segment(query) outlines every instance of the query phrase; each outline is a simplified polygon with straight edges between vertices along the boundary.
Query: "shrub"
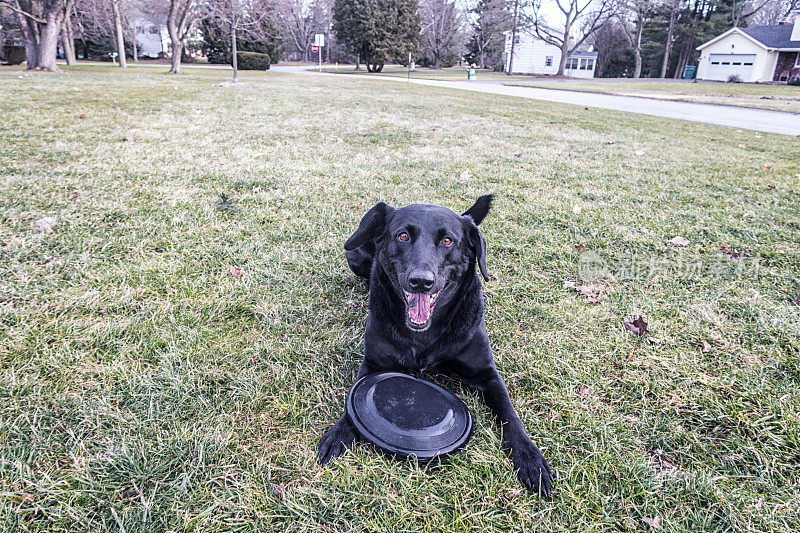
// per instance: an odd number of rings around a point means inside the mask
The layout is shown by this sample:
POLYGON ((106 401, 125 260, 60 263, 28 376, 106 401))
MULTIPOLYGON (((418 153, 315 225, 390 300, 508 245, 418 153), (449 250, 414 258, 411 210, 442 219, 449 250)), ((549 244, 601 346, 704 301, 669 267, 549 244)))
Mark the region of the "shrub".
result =
POLYGON ((728 76, 727 82, 730 83, 742 83, 743 81, 739 75, 735 74, 728 76))
POLYGON ((800 76, 798 76, 788 81, 787 84, 793 86, 800 86, 800 76))
POLYGON ((3 49, 4 54, 6 63, 10 65, 18 65, 25 61, 26 57, 25 50, 23 46, 6 45, 3 49))
POLYGON ((269 55, 255 52, 237 52, 237 65, 240 70, 268 70, 270 67, 270 59, 269 55))

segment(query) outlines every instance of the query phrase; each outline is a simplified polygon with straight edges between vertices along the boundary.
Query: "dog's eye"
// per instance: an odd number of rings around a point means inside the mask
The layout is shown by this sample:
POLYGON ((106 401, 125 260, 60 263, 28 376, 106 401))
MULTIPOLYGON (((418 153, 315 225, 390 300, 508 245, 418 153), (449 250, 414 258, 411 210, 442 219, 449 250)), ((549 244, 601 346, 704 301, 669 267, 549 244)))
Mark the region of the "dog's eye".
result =
POLYGON ((442 239, 441 244, 445 246, 450 246, 452 243, 453 242, 451 238, 447 237, 446 237, 442 239))
POLYGON ((398 239, 401 241, 405 242, 409 241, 410 238, 407 232, 402 232, 398 235, 398 239))

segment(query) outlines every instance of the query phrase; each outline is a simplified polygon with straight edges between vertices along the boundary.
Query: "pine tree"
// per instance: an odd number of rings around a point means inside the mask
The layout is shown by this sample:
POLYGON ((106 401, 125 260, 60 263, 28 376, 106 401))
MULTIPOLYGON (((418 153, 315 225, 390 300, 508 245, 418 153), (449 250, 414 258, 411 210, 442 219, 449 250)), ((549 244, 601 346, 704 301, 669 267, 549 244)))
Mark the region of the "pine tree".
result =
POLYGON ((369 72, 380 72, 387 61, 402 62, 407 59, 409 53, 413 53, 416 49, 420 33, 420 21, 417 0, 336 0, 334 7, 334 30, 338 42, 350 49, 361 60, 366 64, 369 72))

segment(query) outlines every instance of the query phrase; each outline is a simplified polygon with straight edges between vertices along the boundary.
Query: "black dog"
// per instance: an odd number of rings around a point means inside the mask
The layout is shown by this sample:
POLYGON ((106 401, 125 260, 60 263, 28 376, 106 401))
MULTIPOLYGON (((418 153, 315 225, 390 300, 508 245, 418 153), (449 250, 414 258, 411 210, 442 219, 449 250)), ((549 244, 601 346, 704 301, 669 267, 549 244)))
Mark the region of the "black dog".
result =
MULTIPOLYGON (((549 464, 527 434, 510 400, 506 387, 495 366, 483 316, 484 305, 481 284, 476 272, 477 264, 483 277, 488 280, 485 260, 486 243, 477 227, 490 210, 492 195, 481 196, 472 207, 461 216, 442 206, 418 204, 396 209, 381 202, 368 211, 362 219, 358 229, 345 243, 346 256, 350 267, 355 274, 369 279, 369 315, 366 328, 364 358, 358 370, 357 378, 379 371, 432 370, 455 374, 466 384, 480 391, 502 428, 504 447, 511 457, 521 482, 527 488, 549 496, 552 479, 549 464)), ((344 414, 324 435, 319 445, 318 460, 323 465, 343 452, 357 440, 357 433, 344 414)))

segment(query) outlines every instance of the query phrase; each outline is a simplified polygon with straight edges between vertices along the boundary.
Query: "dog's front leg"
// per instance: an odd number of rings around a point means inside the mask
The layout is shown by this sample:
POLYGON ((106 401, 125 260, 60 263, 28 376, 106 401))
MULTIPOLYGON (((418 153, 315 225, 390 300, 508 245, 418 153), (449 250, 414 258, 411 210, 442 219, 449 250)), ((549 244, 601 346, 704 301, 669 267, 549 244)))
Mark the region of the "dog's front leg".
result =
MULTIPOLYGON (((320 465, 325 466, 330 460, 335 458, 342 454, 355 443, 358 438, 356 431, 346 414, 347 413, 343 413, 336 423, 325 432, 319 444, 317 458, 320 465)), ((369 368, 365 361, 362 360, 356 377, 356 381, 362 377, 374 371, 369 368)))
POLYGON ((512 404, 505 384, 494 366, 484 372, 479 380, 471 380, 478 387, 501 427, 503 439, 503 447, 510 456, 522 484, 529 490, 540 493, 545 496, 549 496, 552 482, 552 476, 549 464, 539 449, 530 439, 512 404))

